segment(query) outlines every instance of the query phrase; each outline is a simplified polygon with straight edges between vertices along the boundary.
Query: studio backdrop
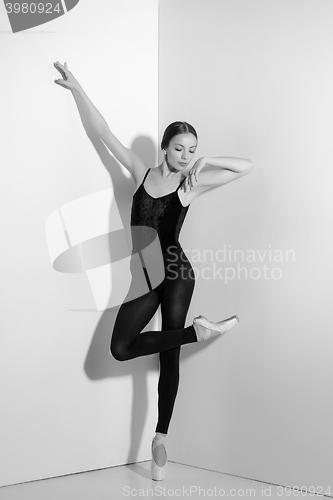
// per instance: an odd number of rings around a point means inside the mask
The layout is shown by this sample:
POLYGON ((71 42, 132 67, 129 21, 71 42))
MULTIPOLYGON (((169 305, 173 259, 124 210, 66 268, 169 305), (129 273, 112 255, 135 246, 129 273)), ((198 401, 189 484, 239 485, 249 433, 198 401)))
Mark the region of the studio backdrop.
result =
MULTIPOLYGON (((150 459, 150 444, 157 417, 157 355, 121 363, 113 359, 108 348, 117 311, 130 280, 122 267, 127 259, 129 215, 135 185, 128 172, 114 158, 99 138, 82 122, 71 93, 53 82, 59 76, 52 63, 65 61, 121 142, 139 153, 150 167, 158 165, 160 136, 171 121, 186 120, 196 128, 199 137, 197 156, 234 156, 252 159, 256 167, 251 174, 199 196, 190 208, 179 239, 196 273, 196 286, 186 322, 187 327, 198 313, 216 321, 237 313, 241 323, 220 340, 182 347, 181 382, 168 437, 168 455, 173 461, 282 485, 314 486, 317 493, 325 493, 331 482, 333 405, 331 395, 332 377, 330 316, 332 261, 332 92, 333 2, 322 0, 102 0, 93 4, 82 0, 67 13, 43 25, 13 33, 3 3, 0 7, 1 113, 2 288, 1 347, 0 486, 150 459), (117 231, 125 251, 116 264, 107 260, 106 248, 117 231), (86 264, 86 248, 100 237, 101 251, 96 261, 86 264)), ((159 311, 146 329, 160 329, 159 311)))

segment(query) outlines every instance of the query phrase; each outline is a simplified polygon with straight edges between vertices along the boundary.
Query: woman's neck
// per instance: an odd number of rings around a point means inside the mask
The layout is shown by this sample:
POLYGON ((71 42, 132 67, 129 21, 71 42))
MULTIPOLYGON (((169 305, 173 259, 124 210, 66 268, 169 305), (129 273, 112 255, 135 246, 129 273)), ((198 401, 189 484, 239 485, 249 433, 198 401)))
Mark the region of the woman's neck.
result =
POLYGON ((179 178, 180 181, 182 174, 182 172, 175 169, 172 169, 169 165, 165 159, 164 159, 161 164, 155 169, 159 171, 160 176, 162 180, 170 180, 175 178, 179 178))

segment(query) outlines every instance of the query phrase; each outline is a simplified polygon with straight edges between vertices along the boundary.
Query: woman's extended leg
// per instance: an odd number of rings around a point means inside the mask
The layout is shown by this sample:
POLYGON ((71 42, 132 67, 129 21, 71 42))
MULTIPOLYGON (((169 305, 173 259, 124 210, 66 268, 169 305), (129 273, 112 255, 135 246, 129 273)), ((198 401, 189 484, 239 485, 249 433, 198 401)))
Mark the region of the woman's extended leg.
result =
POLYGON ((181 346, 176 348, 161 352, 159 356, 160 358, 160 372, 158 386, 158 420, 155 431, 160 433, 167 434, 174 407, 179 385, 179 363, 181 346))
MULTIPOLYGON (((179 273, 178 277, 174 280, 166 279, 166 283, 161 295, 162 330, 167 330, 178 329, 184 326, 187 314, 195 286, 194 278, 187 271, 186 278, 179 273)), ((169 425, 171 418, 178 389, 179 381, 179 369, 180 347, 161 352, 160 355, 160 374, 158 386, 158 392, 159 396, 158 405, 158 420, 156 428, 156 432, 167 434, 169 425)))

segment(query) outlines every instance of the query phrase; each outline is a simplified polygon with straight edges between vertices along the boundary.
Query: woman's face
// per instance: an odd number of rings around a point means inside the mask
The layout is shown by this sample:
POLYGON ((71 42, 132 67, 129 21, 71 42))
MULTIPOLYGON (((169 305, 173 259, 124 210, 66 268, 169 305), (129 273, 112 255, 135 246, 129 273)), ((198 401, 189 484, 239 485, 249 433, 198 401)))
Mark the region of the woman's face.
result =
POLYGON ((168 166, 179 171, 185 170, 188 166, 192 159, 196 151, 197 144, 197 140, 195 136, 191 133, 184 133, 175 136, 172 138, 166 150, 166 157, 168 166))

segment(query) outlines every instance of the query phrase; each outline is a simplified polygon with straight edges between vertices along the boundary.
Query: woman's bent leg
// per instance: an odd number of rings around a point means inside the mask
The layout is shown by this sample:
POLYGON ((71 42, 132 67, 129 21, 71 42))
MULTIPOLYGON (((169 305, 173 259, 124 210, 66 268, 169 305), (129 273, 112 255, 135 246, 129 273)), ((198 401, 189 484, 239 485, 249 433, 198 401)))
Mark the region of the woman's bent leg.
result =
POLYGON ((111 341, 111 352, 115 359, 122 361, 127 360, 168 350, 188 343, 197 342, 197 337, 193 325, 186 328, 180 328, 171 330, 153 331, 149 331, 141 332, 148 323, 155 313, 159 305, 159 298, 158 289, 163 286, 164 281, 159 287, 133 300, 123 303, 118 312, 115 323, 111 341))

